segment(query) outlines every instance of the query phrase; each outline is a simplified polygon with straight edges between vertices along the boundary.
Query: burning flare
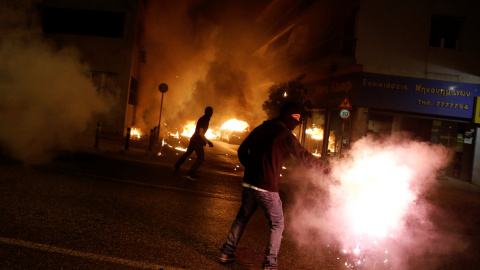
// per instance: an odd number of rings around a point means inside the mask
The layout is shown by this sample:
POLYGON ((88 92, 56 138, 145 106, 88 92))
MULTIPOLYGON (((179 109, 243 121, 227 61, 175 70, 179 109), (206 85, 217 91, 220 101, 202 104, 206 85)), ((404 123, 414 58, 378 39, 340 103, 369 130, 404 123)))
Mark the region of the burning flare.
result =
MULTIPOLYGON (((411 249, 412 243, 421 243, 420 230, 431 236, 431 225, 425 213, 427 203, 420 195, 436 183, 435 173, 446 166, 449 161, 447 149, 441 145, 433 145, 423 142, 394 139, 382 141, 375 141, 369 138, 364 138, 355 143, 346 159, 331 161, 332 169, 331 179, 338 181, 339 185, 330 185, 324 177, 313 179, 313 185, 319 188, 316 192, 310 185, 298 196, 297 205, 291 209, 295 222, 296 232, 302 242, 312 243, 311 230, 318 230, 318 235, 329 238, 339 244, 339 248, 344 255, 351 258, 344 264, 349 268, 361 265, 370 267, 377 262, 393 264, 392 259, 398 264, 400 260, 396 253, 404 249, 411 249), (324 195, 327 191, 329 196, 318 196, 319 191, 324 195)), ((426 246, 423 251, 417 246, 417 253, 430 250, 426 246)))

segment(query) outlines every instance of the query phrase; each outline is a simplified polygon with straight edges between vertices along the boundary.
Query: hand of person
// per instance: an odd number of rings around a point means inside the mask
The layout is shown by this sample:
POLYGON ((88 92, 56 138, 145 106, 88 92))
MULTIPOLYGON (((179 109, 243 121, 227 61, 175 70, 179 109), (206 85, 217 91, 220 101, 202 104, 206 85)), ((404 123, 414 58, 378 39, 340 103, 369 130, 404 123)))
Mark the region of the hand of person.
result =
POLYGON ((213 143, 210 141, 208 141, 209 148, 210 147, 214 147, 213 143))

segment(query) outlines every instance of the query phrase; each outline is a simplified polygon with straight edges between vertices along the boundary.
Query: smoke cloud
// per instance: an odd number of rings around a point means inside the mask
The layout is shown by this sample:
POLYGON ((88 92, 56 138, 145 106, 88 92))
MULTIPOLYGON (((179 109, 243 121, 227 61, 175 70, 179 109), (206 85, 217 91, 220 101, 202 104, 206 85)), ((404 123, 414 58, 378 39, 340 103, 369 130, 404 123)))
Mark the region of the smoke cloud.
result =
POLYGON ((148 130, 158 124, 161 95, 158 90, 158 84, 163 83, 169 84, 169 90, 164 96, 162 122, 166 122, 168 128, 181 127, 189 120, 196 120, 202 115, 206 106, 211 106, 215 109, 211 122, 211 127, 220 126, 229 119, 236 118, 254 125, 265 119, 266 115, 261 108, 262 102, 268 98, 268 84, 262 81, 260 62, 251 55, 257 49, 261 36, 254 25, 256 9, 263 1, 149 1, 146 8, 145 41, 148 60, 141 72, 140 94, 136 124, 143 130, 148 130))
MULTIPOLYGON (((300 245, 316 245, 329 246, 332 252, 338 252, 349 268, 374 269, 409 269, 408 264, 410 259, 421 261, 422 269, 435 269, 435 262, 440 256, 449 255, 465 249, 466 245, 459 233, 443 231, 433 223, 432 216, 441 217, 442 212, 434 207, 426 198, 426 194, 436 186, 436 173, 450 162, 450 154, 445 147, 397 137, 377 140, 368 136, 355 143, 349 153, 349 158, 332 162, 332 172, 330 176, 309 175, 307 180, 294 192, 295 204, 287 211, 291 221, 291 233, 300 245)), ((301 172, 296 176, 301 177, 301 172)))
POLYGON ((88 123, 94 113, 100 113, 106 111, 106 105, 97 97, 95 88, 87 77, 83 76, 81 71, 87 71, 88 67, 79 62, 77 52, 71 48, 57 49, 41 36, 41 30, 38 26, 38 18, 32 16, 36 15, 34 2, 28 1, 17 1, 10 3, 3 1, 0 5, 0 37, 0 146, 3 151, 14 158, 29 164, 45 162, 52 158, 57 151, 73 149, 81 142, 88 123))

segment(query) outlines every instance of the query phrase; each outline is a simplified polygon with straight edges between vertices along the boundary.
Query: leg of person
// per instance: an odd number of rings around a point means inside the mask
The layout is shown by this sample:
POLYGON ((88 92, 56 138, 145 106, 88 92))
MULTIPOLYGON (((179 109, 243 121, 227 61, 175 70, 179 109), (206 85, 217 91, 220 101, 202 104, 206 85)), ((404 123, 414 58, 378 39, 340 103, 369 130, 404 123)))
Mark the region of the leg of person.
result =
POLYGON ((234 253, 246 226, 249 220, 258 207, 258 204, 255 193, 259 191, 244 187, 242 193, 242 204, 237 215, 235 220, 232 225, 230 230, 226 241, 223 245, 221 249, 222 254, 220 258, 220 263, 225 263, 233 261, 234 256, 233 255, 234 253))
POLYGON ((197 157, 196 160, 187 173, 187 177, 190 176, 190 177, 195 179, 199 177, 196 174, 196 173, 198 169, 202 164, 204 160, 204 150, 203 145, 199 144, 201 143, 197 143, 195 144, 194 144, 193 148, 196 153, 197 157))
POLYGON ((278 264, 277 259, 281 243, 283 230, 284 230, 284 222, 283 209, 282 202, 280 198, 279 193, 275 192, 262 192, 261 194, 260 205, 264 211, 265 215, 269 222, 270 230, 270 236, 267 244, 266 251, 266 255, 262 264, 263 269, 277 269, 278 264))
POLYGON ((175 171, 178 171, 180 167, 192 153, 193 153, 194 149, 191 142, 187 148, 186 152, 179 158, 177 162, 173 167, 175 171))

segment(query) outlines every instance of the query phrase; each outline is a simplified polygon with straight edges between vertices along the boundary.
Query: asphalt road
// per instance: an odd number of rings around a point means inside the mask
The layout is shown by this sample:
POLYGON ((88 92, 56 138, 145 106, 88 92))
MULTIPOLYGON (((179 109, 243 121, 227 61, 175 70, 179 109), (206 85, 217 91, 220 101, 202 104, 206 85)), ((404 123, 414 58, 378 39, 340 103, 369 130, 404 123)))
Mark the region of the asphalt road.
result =
MULTIPOLYGON (((0 269, 260 269, 268 233, 268 226, 261 210, 257 212, 248 225, 238 249, 235 263, 221 265, 217 262, 220 247, 226 236, 240 204, 242 169, 236 157, 237 145, 215 142, 215 148, 206 148, 206 160, 200 171, 201 177, 199 181, 192 182, 182 177, 193 160, 188 160, 177 175, 170 168, 181 152, 165 148, 161 156, 147 155, 141 150, 118 151, 105 148, 100 152, 90 151, 65 154, 48 164, 36 166, 25 166, 2 157, 0 169, 0 269)), ((466 248, 450 257, 437 258, 430 254, 435 264, 424 264, 424 260, 406 262, 409 269, 475 269, 480 265, 477 255, 480 250, 479 214, 480 200, 478 193, 448 188, 440 188, 427 196, 442 209, 442 215, 434 217, 437 225, 465 240, 466 248), (446 221, 454 218, 455 224, 446 221)), ((348 269, 340 250, 325 243, 312 243, 308 245, 298 245, 287 225, 279 257, 280 269, 348 269)), ((287 180, 281 191, 286 209, 294 203, 289 192, 292 183, 287 180)), ((392 269, 387 265, 357 269, 392 269)))

